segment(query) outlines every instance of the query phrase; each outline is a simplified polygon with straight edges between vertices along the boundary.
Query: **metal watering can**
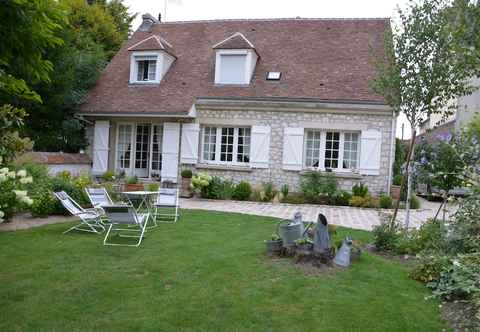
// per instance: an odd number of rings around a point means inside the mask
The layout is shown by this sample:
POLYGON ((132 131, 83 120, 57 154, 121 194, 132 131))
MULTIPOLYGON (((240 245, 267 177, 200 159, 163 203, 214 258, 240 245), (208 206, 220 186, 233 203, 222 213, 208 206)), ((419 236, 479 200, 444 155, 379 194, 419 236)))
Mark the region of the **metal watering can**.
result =
POLYGON ((282 240, 283 247, 292 247, 295 245, 295 241, 302 238, 304 233, 304 229, 302 219, 302 215, 300 212, 296 212, 294 216, 293 220, 286 219, 279 222, 277 226, 277 234, 282 240))
POLYGON ((353 243, 353 242, 350 236, 347 236, 343 241, 341 247, 337 253, 334 259, 334 263, 339 266, 344 267, 348 267, 350 264, 351 251, 353 243))

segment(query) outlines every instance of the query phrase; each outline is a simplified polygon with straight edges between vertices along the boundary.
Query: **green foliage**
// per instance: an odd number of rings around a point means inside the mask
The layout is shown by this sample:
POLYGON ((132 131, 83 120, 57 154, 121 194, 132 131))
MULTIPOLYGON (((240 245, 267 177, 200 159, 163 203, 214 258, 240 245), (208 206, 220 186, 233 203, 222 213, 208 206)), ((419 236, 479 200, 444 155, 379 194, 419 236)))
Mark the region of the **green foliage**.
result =
POLYGON ((369 193, 368 186, 362 183, 358 183, 354 185, 353 184, 352 190, 353 196, 364 197, 366 197, 369 193))
POLYGON ((420 202, 417 196, 412 194, 412 196, 410 198, 410 209, 419 209, 421 206, 420 202))
POLYGON ((304 174, 300 186, 301 190, 305 196, 305 199, 310 202, 317 202, 320 195, 324 196, 328 199, 333 199, 337 191, 338 184, 335 178, 332 174, 327 173, 323 174, 315 171, 311 171, 304 174))
POLYGON ((9 162, 14 159, 15 156, 32 148, 32 142, 27 138, 21 138, 19 135, 19 130, 24 126, 24 119, 27 115, 25 110, 14 107, 10 105, 0 106, 0 164, 9 162))
POLYGON ((480 235, 480 193, 467 198, 460 202, 460 206, 449 225, 450 229, 449 244, 450 249, 455 252, 466 253, 480 253, 480 243, 479 239, 480 235))
POLYGON ((387 195, 384 194, 379 197, 379 204, 380 208, 387 209, 388 209, 392 208, 393 204, 393 201, 391 197, 387 195))
POLYGON ((219 177, 212 177, 207 186, 202 187, 201 192, 201 197, 209 199, 231 199, 235 189, 235 186, 231 180, 223 180, 219 177))
POLYGON ((306 203, 305 196, 302 194, 304 193, 291 193, 287 196, 282 198, 281 201, 282 203, 295 204, 304 204, 306 203))
POLYGON ((378 208, 379 206, 379 201, 378 199, 368 195, 364 197, 360 196, 354 196, 350 199, 349 204, 349 205, 354 207, 371 208, 378 208))
POLYGON ((397 223, 387 222, 383 221, 380 225, 374 226, 372 233, 374 237, 374 244, 376 249, 380 251, 394 251, 396 248, 398 239, 398 235, 401 230, 401 226, 397 223))
POLYGON ((24 169, 17 172, 13 169, 6 167, 0 167, 0 222, 9 221, 13 214, 23 208, 32 204, 33 203, 32 199, 28 196, 28 192, 25 187, 34 180, 27 173, 24 169))
POLYGON ((192 177, 192 187, 195 191, 200 192, 209 185, 213 178, 209 175, 206 173, 201 172, 196 174, 192 177))
MULTIPOLYGON (((401 140, 397 138, 396 137, 395 144, 395 157, 393 167, 393 171, 394 181, 395 183, 395 177, 403 175, 402 174, 402 165, 404 164, 406 156, 406 148, 404 144, 402 144, 401 140)), ((401 183, 397 184, 394 183, 394 185, 401 185, 399 184, 401 183)), ((401 182, 401 177, 400 180, 401 182)))
POLYGON ((270 202, 274 199, 278 192, 273 184, 274 183, 268 182, 267 183, 263 183, 263 201, 268 202, 270 202))
POLYGON ((147 184, 146 185, 146 190, 149 191, 155 192, 159 190, 160 186, 160 184, 158 183, 149 183, 147 184))
POLYGON ((351 198, 352 200, 352 194, 346 191, 341 191, 335 195, 335 204, 337 205, 344 206, 348 206, 350 203, 351 198))
POLYGON ((289 193, 289 188, 288 184, 284 184, 282 185, 280 190, 283 198, 287 197, 289 193))
POLYGON ((401 174, 398 174, 394 176, 393 181, 393 185, 400 186, 401 186, 401 184, 403 177, 401 174))
POLYGON ((54 196, 52 192, 47 190, 41 193, 34 197, 33 203, 30 209, 32 216, 37 217, 46 217, 57 212, 59 208, 57 200, 54 196))
POLYGON ((102 174, 101 178, 102 180, 107 182, 110 181, 114 181, 116 177, 115 174, 115 172, 111 170, 108 170, 102 174))
POLYGON ((232 198, 236 200, 244 201, 249 199, 252 193, 252 189, 250 184, 248 182, 242 181, 235 186, 235 187, 234 191, 232 195, 232 198))
POLYGON ((138 178, 137 176, 127 176, 125 179, 125 183, 128 184, 135 184, 139 183, 138 178))
POLYGON ((181 172, 181 177, 184 178, 192 178, 193 174, 191 170, 189 169, 183 169, 181 172))

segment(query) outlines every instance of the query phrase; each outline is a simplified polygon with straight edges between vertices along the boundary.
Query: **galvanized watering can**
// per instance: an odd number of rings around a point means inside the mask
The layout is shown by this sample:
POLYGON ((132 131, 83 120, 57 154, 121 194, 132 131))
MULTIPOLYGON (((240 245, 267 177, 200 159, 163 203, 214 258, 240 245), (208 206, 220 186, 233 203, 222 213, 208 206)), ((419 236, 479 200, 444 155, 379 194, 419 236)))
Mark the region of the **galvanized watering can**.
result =
POLYGON ((348 267, 350 264, 351 251, 353 243, 352 239, 348 236, 343 240, 341 248, 339 250, 336 255, 334 259, 334 263, 339 266, 344 267, 348 267))
POLYGON ((302 216, 300 212, 296 212, 292 221, 287 219, 280 221, 277 227, 277 233, 283 242, 283 247, 291 247, 295 245, 295 241, 302 238, 304 233, 303 223, 302 220, 302 216))

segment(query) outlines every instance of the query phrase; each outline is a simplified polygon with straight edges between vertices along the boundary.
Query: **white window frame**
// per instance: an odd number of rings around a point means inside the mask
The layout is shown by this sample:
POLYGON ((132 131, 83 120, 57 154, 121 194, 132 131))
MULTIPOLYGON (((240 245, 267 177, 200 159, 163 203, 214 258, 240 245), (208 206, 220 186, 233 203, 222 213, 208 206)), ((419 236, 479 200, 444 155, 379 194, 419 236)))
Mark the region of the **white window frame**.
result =
POLYGON ((216 50, 215 75, 215 84, 220 85, 249 85, 255 66, 258 57, 253 50, 242 49, 228 50, 226 49, 216 50), (222 56, 227 56, 229 55, 241 55, 245 56, 244 76, 244 80, 240 83, 221 82, 222 58, 222 56))
POLYGON ((311 128, 306 128, 304 133, 303 152, 303 167, 304 169, 320 171, 326 171, 325 164, 326 138, 327 132, 338 132, 340 135, 339 151, 338 162, 338 168, 330 168, 333 172, 344 173, 348 173, 355 172, 359 169, 360 157, 360 150, 361 132, 352 130, 319 129, 311 128), (353 169, 351 168, 343 168, 344 148, 345 138, 344 133, 354 133, 358 134, 357 148, 357 152, 356 161, 357 167, 353 169), (306 144, 308 133, 309 131, 313 131, 320 132, 321 136, 320 138, 319 161, 319 167, 311 167, 306 165, 307 153, 307 144, 306 144))
POLYGON ((201 132, 201 159, 200 157, 201 163, 207 164, 218 165, 245 166, 249 166, 251 161, 251 142, 252 130, 251 126, 231 126, 225 125, 221 126, 204 124, 206 125, 202 125, 201 132), (234 128, 234 136, 233 144, 232 161, 221 161, 221 145, 222 129, 224 128, 234 128), (250 129, 250 139, 248 155, 249 157, 249 162, 237 162, 238 152, 238 140, 239 128, 246 128, 250 129), (215 127, 216 129, 215 156, 215 160, 208 160, 204 159, 205 127, 215 127))
POLYGON ((157 84, 161 82, 162 76, 162 70, 164 61, 163 56, 161 52, 142 51, 138 51, 131 54, 130 69, 130 84, 157 84), (142 81, 137 80, 138 74, 138 64, 137 62, 139 58, 152 58, 149 60, 156 60, 155 80, 146 80, 148 81, 140 80, 142 81))

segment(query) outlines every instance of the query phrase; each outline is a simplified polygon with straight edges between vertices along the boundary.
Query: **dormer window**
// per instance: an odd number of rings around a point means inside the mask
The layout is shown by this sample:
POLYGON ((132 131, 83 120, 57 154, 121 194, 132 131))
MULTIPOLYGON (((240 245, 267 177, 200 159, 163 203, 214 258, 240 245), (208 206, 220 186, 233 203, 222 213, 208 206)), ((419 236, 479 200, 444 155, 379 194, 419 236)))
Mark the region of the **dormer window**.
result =
POLYGON ((216 52, 215 71, 215 84, 236 85, 248 85, 253 75, 258 56, 252 44, 241 33, 236 33, 223 41, 213 46, 216 52))
POLYGON ((155 81, 157 76, 156 74, 157 62, 157 56, 143 57, 140 56, 135 58, 136 65, 137 69, 137 81, 147 82, 150 81, 155 81))
POLYGON ((176 58, 173 52, 172 46, 162 38, 154 35, 147 38, 135 44, 127 50, 131 51, 130 74, 130 84, 158 84, 166 73, 176 58))

